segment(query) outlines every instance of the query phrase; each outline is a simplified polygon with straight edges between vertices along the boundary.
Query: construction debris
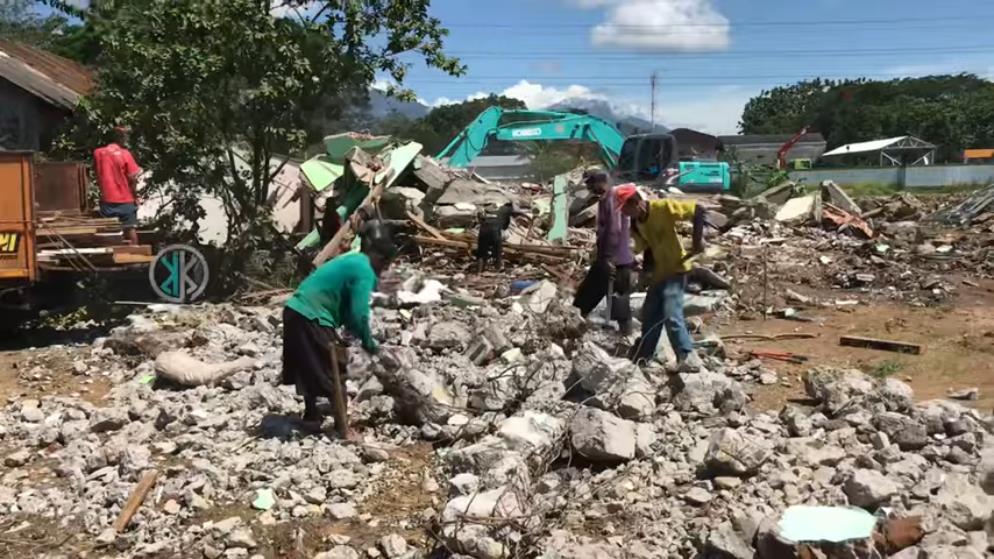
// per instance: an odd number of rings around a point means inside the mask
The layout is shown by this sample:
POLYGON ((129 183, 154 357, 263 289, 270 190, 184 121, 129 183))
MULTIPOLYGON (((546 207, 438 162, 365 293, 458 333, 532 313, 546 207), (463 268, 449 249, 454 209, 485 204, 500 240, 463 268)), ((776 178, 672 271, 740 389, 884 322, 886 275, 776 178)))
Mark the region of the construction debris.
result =
POLYGON ((879 339, 855 336, 842 336, 839 344, 843 346, 864 348, 918 355, 922 354, 923 349, 922 345, 905 342, 879 339))
MULTIPOLYGON (((232 557, 298 555, 324 557, 422 557, 454 553, 469 557, 856 557, 982 557, 992 549, 985 531, 994 521, 993 419, 949 400, 916 402, 909 384, 812 364, 817 353, 782 351, 772 343, 825 336, 816 317, 801 332, 722 334, 716 328, 735 316, 774 319, 848 311, 876 298, 932 305, 956 294, 949 272, 968 272, 978 280, 994 274, 989 237, 914 221, 949 200, 921 200, 905 195, 856 203, 833 183, 805 196, 794 183, 785 183, 752 200, 716 197, 724 216, 689 275, 686 302, 703 369, 670 375, 659 362, 639 367, 623 357, 633 341, 599 327, 600 311, 585 321, 571 305, 574 284, 594 247, 595 201, 579 182, 580 170, 558 177, 549 185, 494 185, 420 155, 420 146, 352 134, 332 141, 341 160, 325 156, 302 169, 339 229, 325 237, 315 264, 350 248, 360 222, 356 210, 390 219, 409 241, 403 259, 381 282, 373 311, 373 333, 385 343, 376 359, 350 347, 344 381, 351 421, 362 440, 344 441, 297 420, 303 404, 292 388, 281 386, 280 303, 259 295, 252 306, 216 304, 148 310, 80 351, 78 378, 107 381, 111 389, 95 405, 78 394, 9 399, 0 413, 4 465, 0 517, 85 534, 122 555, 232 557), (519 209, 503 243, 510 269, 500 273, 472 273, 477 227, 489 208, 510 201, 519 209), (801 401, 768 412, 756 407, 764 390, 801 385, 797 374, 808 366, 801 401), (745 340, 770 342, 771 349, 733 347, 745 340), (25 468, 42 468, 51 476, 28 475, 25 468), (292 540, 274 542, 273 533, 294 535, 292 540), (312 525, 328 537, 310 538, 312 525)), ((843 345, 922 353, 918 344, 845 336, 843 345)), ((977 390, 950 392, 950 397, 977 398, 977 390)), ((637 310, 646 297, 642 289, 631 297, 637 310)), ((982 212, 968 223, 986 226, 982 212)))

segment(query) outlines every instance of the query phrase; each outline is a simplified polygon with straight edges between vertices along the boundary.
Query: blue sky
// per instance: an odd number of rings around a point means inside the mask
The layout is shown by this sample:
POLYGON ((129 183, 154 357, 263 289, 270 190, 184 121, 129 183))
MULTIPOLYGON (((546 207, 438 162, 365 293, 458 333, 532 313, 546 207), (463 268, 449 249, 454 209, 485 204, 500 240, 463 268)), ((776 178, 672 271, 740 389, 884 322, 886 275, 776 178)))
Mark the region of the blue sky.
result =
POLYGON ((763 89, 809 77, 869 77, 884 78, 970 71, 994 77, 994 39, 990 36, 994 15, 994 3, 954 0, 938 3, 931 0, 611 0, 433 0, 432 11, 451 31, 445 50, 463 59, 470 69, 465 77, 453 78, 414 63, 406 83, 428 104, 462 99, 491 91, 519 97, 536 108, 573 96, 606 98, 625 112, 648 116, 650 95, 649 75, 659 73, 656 120, 672 127, 688 126, 715 133, 734 133, 744 102, 763 89))
POLYGON ((989 0, 660 0, 432 0, 431 13, 450 29, 445 49, 468 65, 468 75, 453 79, 414 60, 405 84, 430 106, 494 92, 520 98, 534 109, 577 96, 609 100, 623 114, 650 117, 650 74, 658 73, 656 120, 671 127, 686 126, 713 133, 735 133, 744 102, 762 90, 812 77, 842 78, 849 77, 893 78, 941 73, 973 72, 994 80, 994 3, 989 0))

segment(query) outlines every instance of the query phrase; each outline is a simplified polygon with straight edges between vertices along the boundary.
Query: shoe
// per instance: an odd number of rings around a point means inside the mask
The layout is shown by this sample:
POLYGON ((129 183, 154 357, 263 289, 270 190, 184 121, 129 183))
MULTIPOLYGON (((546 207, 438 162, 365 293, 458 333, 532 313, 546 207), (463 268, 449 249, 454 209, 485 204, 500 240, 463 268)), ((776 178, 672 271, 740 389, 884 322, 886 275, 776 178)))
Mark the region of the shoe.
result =
POLYGON ((696 351, 692 351, 679 361, 676 369, 678 373, 696 373, 704 369, 704 364, 696 351))

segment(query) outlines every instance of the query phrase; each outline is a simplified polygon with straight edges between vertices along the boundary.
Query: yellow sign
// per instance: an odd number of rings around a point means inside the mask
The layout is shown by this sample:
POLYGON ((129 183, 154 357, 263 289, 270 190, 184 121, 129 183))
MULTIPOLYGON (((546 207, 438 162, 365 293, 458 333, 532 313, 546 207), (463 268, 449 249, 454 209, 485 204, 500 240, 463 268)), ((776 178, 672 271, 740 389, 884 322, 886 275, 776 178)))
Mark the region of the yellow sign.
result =
POLYGON ((0 232, 0 258, 16 256, 18 252, 19 243, 21 236, 21 232, 0 232))

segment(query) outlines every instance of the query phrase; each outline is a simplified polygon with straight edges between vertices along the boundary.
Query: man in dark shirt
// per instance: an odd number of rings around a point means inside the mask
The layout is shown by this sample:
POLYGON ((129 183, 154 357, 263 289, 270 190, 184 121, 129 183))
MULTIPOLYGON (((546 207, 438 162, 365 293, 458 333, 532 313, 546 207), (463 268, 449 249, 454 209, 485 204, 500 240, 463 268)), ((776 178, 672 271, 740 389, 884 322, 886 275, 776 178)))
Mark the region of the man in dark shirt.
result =
POLYGON ((573 303, 585 318, 607 295, 611 319, 617 321, 622 334, 627 335, 631 328, 631 313, 629 297, 632 288, 631 273, 634 258, 630 244, 630 218, 615 209, 615 202, 608 174, 600 170, 591 170, 584 173, 584 180, 589 189, 599 197, 597 221, 596 253, 587 274, 578 289, 573 303), (613 294, 608 293, 613 279, 613 294))

